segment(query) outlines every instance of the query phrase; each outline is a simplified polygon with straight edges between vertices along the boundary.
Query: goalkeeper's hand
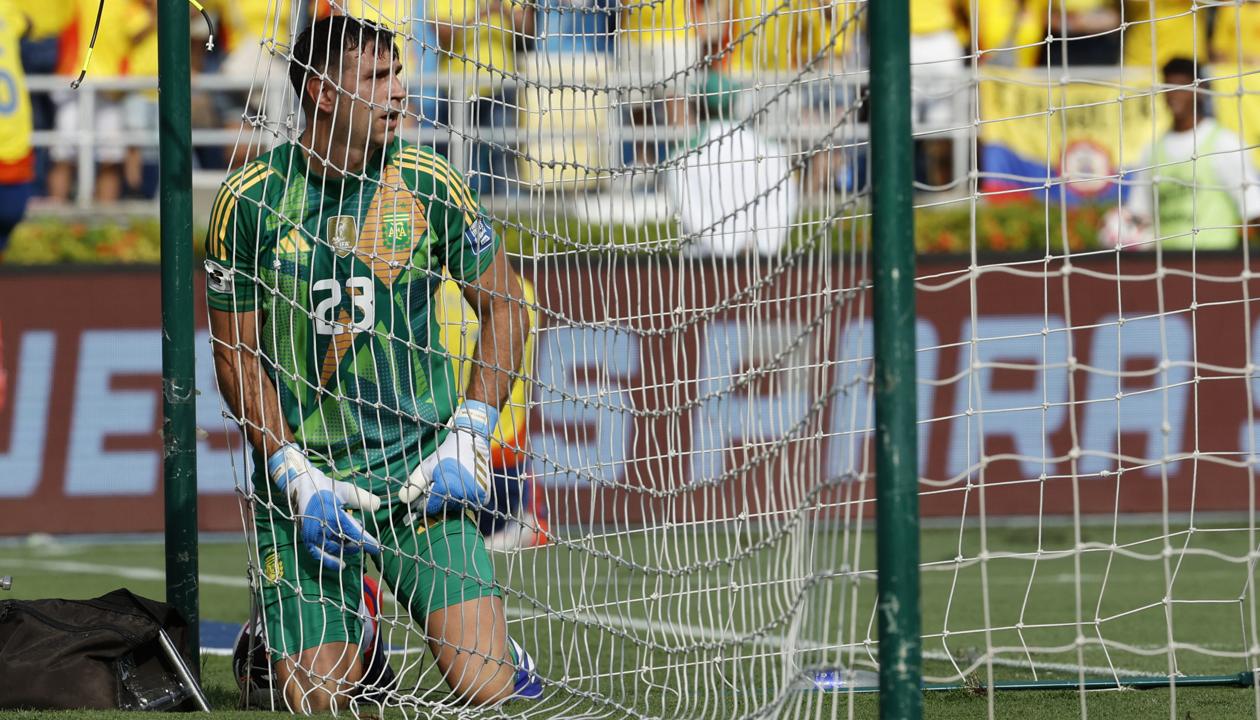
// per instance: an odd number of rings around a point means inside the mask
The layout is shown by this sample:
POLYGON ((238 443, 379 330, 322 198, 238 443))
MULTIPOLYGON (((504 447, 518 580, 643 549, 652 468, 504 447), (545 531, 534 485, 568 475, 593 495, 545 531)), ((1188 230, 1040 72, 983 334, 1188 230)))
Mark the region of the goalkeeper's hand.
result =
POLYGON ((451 420, 449 433, 434 453, 424 460, 412 473, 398 495, 399 501, 409 505, 427 495, 424 511, 430 515, 439 513, 448 508, 482 509, 490 498, 491 486, 491 468, 490 435, 498 420, 498 410, 483 402, 468 400, 458 409, 451 420))
POLYGON ((286 444, 270 456, 267 466, 270 478, 287 496, 303 542, 311 554, 327 569, 338 572, 344 569, 343 555, 358 553, 361 548, 374 555, 380 555, 379 542, 343 509, 356 509, 370 513, 379 509, 381 501, 377 496, 348 482, 334 480, 312 465, 307 457, 293 444, 286 444))

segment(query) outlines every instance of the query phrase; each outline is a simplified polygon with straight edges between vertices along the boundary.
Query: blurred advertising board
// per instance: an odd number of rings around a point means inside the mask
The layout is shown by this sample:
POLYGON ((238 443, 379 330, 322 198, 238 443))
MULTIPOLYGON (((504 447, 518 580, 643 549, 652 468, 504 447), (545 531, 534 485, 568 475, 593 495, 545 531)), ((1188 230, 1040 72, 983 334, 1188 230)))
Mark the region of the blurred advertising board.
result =
MULTIPOLYGON (((1252 378, 1250 348, 1260 347, 1260 323, 1247 298, 1260 297, 1260 282, 1243 273, 1237 258, 1203 257, 1166 256, 1161 269, 1150 255, 1075 259, 1066 279, 1058 260, 987 265, 973 276, 964 261, 923 259, 916 324, 922 505, 925 516, 975 513, 982 492, 990 515, 1186 511, 1245 511, 1249 493, 1260 378, 1252 378)), ((870 511, 873 466, 870 454, 871 304, 866 291, 850 292, 853 268, 840 262, 804 263, 774 275, 759 261, 683 263, 663 258, 605 264, 561 255, 530 271, 542 307, 529 450, 557 522, 655 522, 668 516, 779 510, 818 500, 840 513, 845 501, 870 511), (824 477, 830 484, 820 495, 805 496, 824 477)), ((0 414, 0 533, 156 531, 162 527, 159 382, 161 365, 157 271, 143 270, 8 271, 0 282, 0 316, 10 399, 0 414)), ((223 425, 201 307, 196 313, 201 528, 234 531, 241 523, 234 487, 246 473, 239 437, 223 425)))

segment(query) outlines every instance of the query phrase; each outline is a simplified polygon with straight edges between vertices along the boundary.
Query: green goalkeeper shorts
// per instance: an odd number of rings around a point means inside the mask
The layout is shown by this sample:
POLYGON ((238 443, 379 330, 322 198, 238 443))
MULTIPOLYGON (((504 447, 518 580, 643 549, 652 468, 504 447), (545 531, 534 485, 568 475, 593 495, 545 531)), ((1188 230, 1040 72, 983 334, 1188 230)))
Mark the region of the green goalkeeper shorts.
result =
MULTIPOLYGON (((324 568, 302 543, 287 508, 259 504, 255 510, 262 609, 273 661, 329 642, 359 643, 363 632, 359 611, 363 595, 363 553, 344 556, 346 567, 339 573, 324 568)), ((431 612, 485 596, 502 596, 493 579, 493 567, 478 528, 464 513, 429 517, 414 515, 401 507, 380 509, 371 518, 360 518, 367 530, 381 542, 381 557, 374 561, 386 583, 420 629, 431 612)))

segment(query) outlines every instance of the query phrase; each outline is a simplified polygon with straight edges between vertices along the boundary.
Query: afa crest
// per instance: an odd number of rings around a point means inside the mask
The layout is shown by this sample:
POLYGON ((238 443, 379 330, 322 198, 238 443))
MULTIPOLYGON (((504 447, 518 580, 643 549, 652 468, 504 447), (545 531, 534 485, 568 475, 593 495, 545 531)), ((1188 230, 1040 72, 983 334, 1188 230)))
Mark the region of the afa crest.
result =
POLYGON ((409 247, 412 242, 412 225, 410 213, 399 212, 386 215, 382 220, 382 233, 385 246, 396 251, 409 247))

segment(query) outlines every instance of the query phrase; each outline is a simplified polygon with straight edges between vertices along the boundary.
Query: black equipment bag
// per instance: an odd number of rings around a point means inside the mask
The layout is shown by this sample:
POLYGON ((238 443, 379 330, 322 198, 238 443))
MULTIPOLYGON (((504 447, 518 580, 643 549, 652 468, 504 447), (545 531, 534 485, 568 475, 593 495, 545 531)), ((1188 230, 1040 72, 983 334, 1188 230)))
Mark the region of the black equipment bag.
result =
POLYGON ((62 709, 195 710, 193 696, 201 691, 182 681, 180 670, 159 638, 163 628, 180 656, 186 657, 186 623, 175 608, 120 589, 91 600, 50 599, 26 601, 0 600, 0 709, 62 709))

